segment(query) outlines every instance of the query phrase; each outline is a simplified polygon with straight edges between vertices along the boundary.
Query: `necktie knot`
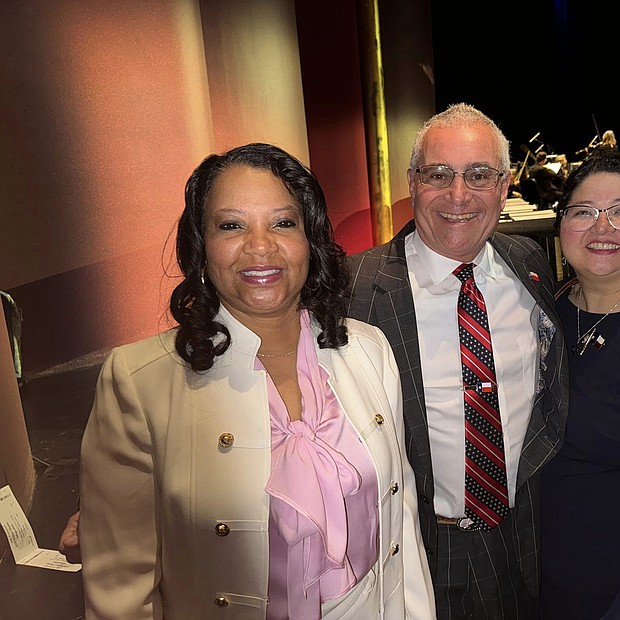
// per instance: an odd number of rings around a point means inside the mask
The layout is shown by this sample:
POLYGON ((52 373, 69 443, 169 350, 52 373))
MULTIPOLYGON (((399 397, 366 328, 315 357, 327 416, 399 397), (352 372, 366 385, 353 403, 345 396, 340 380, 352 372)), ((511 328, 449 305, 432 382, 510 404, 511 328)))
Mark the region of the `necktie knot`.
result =
POLYGON ((475 264, 473 263, 462 263, 452 272, 463 284, 469 280, 473 279, 473 271, 475 264))

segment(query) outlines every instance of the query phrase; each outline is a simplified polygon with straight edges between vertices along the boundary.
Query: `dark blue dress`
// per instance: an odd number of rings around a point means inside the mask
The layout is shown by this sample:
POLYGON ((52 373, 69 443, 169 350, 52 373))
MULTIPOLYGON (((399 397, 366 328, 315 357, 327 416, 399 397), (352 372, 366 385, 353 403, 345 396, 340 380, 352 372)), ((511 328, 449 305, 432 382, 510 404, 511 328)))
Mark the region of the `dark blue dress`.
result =
MULTIPOLYGON (((606 341, 600 349, 591 343, 581 356, 570 351, 577 339, 577 324, 576 307, 564 296, 558 300, 558 310, 564 326, 569 350, 570 392, 569 411, 564 445, 559 454, 543 469, 541 619, 546 620, 598 620, 609 610, 607 620, 620 620, 620 611, 609 609, 620 590, 620 313, 609 314, 595 329, 606 341)), ((582 335, 604 315, 580 311, 580 326, 582 335)))

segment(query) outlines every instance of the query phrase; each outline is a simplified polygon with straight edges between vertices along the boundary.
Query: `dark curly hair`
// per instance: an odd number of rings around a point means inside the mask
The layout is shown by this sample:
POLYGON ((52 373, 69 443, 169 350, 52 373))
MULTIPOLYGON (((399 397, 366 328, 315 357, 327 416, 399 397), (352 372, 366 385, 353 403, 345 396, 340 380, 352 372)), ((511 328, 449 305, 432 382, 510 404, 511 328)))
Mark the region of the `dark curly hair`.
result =
POLYGON ((320 348, 338 348, 348 343, 348 337, 344 321, 346 306, 345 296, 349 280, 344 251, 335 241, 332 227, 328 218, 325 196, 314 174, 298 160, 278 147, 269 144, 253 143, 233 149, 221 155, 210 155, 193 171, 185 186, 185 208, 178 222, 176 245, 177 260, 184 279, 173 291, 170 302, 170 312, 179 325, 175 345, 180 356, 189 363, 194 371, 205 371, 211 368, 216 357, 221 356, 230 346, 231 338, 227 327, 215 319, 221 303, 216 289, 206 272, 205 231, 205 212, 214 183, 221 173, 232 166, 245 166, 268 171, 281 180, 302 210, 305 234, 308 240, 310 253, 308 278, 301 292, 300 307, 310 311, 322 330, 317 339, 320 348))

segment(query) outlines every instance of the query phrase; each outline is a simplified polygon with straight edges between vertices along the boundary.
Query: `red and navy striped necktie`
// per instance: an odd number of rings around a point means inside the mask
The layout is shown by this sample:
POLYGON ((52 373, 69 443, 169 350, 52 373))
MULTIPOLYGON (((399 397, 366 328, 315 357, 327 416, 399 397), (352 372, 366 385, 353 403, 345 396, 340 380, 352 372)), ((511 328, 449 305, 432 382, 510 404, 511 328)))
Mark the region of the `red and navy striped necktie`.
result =
POLYGON ((464 263, 454 270, 454 275, 462 282, 458 300, 458 320, 463 384, 465 419, 465 514, 473 523, 472 529, 490 530, 497 526, 509 512, 509 508, 503 436, 491 339, 485 301, 474 280, 473 273, 474 263, 464 263))

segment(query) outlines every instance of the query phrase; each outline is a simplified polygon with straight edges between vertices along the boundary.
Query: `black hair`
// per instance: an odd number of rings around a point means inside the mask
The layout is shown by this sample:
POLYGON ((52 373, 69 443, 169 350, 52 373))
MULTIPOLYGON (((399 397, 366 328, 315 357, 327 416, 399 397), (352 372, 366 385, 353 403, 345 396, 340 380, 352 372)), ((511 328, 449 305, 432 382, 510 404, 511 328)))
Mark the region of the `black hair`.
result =
POLYGON ((180 356, 189 363, 194 371, 205 371, 212 367, 215 359, 227 350, 231 342, 230 334, 225 325, 215 320, 221 303, 216 288, 209 278, 206 270, 205 231, 205 212, 214 183, 221 173, 232 166, 244 166, 268 171, 281 180, 301 209, 305 232, 309 245, 309 270, 306 282, 301 292, 300 307, 310 311, 322 330, 317 339, 320 348, 338 348, 348 343, 348 337, 344 321, 346 306, 346 295, 349 279, 344 250, 335 242, 333 229, 328 217, 324 193, 314 174, 297 159, 276 146, 260 143, 252 143, 231 150, 221 155, 210 155, 196 168, 187 181, 185 189, 185 207, 177 226, 176 253, 183 280, 173 291, 170 302, 171 313, 179 325, 175 345, 180 356))

